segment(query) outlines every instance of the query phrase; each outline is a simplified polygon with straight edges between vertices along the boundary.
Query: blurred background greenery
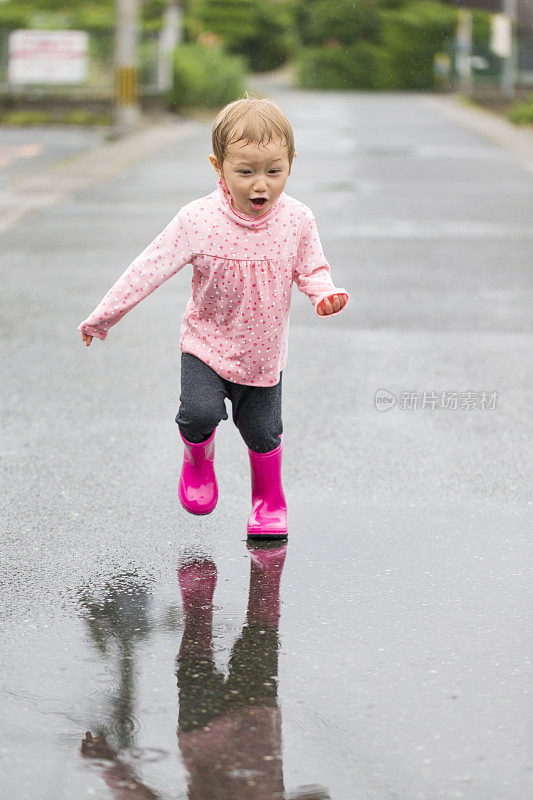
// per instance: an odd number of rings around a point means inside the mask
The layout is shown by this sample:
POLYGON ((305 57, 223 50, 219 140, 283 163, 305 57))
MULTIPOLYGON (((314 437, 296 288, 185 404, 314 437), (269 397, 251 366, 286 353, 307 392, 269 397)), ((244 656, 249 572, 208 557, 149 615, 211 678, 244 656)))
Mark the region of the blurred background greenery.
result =
MULTIPOLYGON (((145 0, 139 4, 139 83, 142 106, 162 107, 182 113, 219 107, 244 92, 248 74, 286 68, 294 84, 300 88, 341 90, 345 89, 439 91, 457 90, 459 83, 457 63, 458 2, 433 0, 181 0, 145 0), (158 77, 166 16, 170 5, 179 10, 179 42, 171 49, 171 85, 163 87, 158 77)), ((23 99, 68 98, 70 105, 63 121, 104 122, 113 98, 114 64, 114 0, 0 0, 0 84, 3 122, 28 112, 23 99), (7 81, 8 41, 11 30, 24 29, 79 29, 89 33, 89 76, 84 86, 55 87, 33 86, 17 92, 7 81)), ((497 89, 503 61, 490 50, 491 12, 476 7, 472 12, 472 85, 497 89)), ((533 123, 533 101, 524 91, 508 111, 516 123, 533 123)), ((54 111, 51 103, 32 109, 41 117, 54 111)), ((533 48, 533 36, 518 39, 533 48)))

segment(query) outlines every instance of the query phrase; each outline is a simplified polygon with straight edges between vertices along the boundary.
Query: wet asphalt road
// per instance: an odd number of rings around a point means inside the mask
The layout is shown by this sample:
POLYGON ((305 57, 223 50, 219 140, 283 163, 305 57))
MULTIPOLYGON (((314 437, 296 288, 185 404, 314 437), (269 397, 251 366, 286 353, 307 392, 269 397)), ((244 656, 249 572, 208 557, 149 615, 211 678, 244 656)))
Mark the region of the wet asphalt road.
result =
POLYGON ((179 325, 191 286, 185 269, 113 327, 106 342, 84 347, 76 327, 138 253, 188 200, 213 191, 215 178, 208 161, 210 124, 197 123, 182 140, 69 201, 30 218, 2 235, 3 443, 1 473, 5 525, 2 549, 1 722, 1 800, 132 797, 253 799, 412 800, 524 800, 531 792, 532 766, 527 734, 531 719, 527 576, 532 520, 530 465, 532 176, 520 159, 441 115, 421 95, 299 92, 277 88, 274 94, 293 122, 298 156, 285 190, 313 208, 335 282, 352 292, 349 309, 334 319, 319 320, 307 298, 293 289, 289 359, 284 374, 284 485, 289 507, 289 543, 285 548, 250 553, 245 542, 250 493, 247 451, 230 419, 217 430, 218 507, 206 518, 189 516, 177 502, 181 447, 175 419, 179 393, 179 325), (423 392, 460 393, 459 405, 472 401, 472 408, 401 408, 423 392), (376 409, 375 392, 381 389, 395 396, 396 406, 385 412, 376 409), (497 393, 495 407, 478 408, 482 392, 497 393), (82 746, 86 731, 107 737, 82 746))

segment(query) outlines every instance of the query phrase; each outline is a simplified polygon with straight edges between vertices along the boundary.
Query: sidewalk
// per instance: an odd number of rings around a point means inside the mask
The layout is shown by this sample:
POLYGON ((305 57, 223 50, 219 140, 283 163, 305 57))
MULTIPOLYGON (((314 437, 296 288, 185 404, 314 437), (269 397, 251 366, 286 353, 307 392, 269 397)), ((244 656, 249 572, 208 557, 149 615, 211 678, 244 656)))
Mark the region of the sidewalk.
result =
POLYGON ((470 107, 461 102, 460 95, 444 95, 430 94, 423 97, 426 103, 444 115, 475 131, 485 138, 503 147, 517 156, 526 161, 527 168, 533 172, 533 129, 517 126, 498 115, 485 109, 470 107))

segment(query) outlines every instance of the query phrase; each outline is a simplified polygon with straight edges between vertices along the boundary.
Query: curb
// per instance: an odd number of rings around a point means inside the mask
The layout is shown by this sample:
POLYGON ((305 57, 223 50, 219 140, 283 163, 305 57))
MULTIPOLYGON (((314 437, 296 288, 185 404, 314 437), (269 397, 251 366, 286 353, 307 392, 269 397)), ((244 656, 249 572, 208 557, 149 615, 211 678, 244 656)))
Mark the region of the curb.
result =
POLYGON ((517 128, 514 124, 488 110, 469 107, 463 105, 458 94, 439 96, 430 94, 422 97, 422 102, 448 117, 473 130, 490 141, 499 145, 515 155, 528 170, 533 172, 533 130, 517 128))

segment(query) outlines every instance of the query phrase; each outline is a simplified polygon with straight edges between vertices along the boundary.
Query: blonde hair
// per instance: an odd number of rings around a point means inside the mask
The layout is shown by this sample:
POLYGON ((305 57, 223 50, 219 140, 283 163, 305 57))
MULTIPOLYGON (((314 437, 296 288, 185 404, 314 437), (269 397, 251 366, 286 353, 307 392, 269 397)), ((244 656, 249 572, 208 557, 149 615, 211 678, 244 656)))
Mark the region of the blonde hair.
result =
POLYGON ((289 168, 295 155, 293 130, 288 119, 282 110, 274 101, 255 97, 245 91, 245 96, 224 106, 219 112, 214 120, 212 132, 212 142, 213 152, 221 167, 226 156, 228 145, 240 141, 248 143, 266 144, 274 139, 284 139, 288 148, 289 168))

